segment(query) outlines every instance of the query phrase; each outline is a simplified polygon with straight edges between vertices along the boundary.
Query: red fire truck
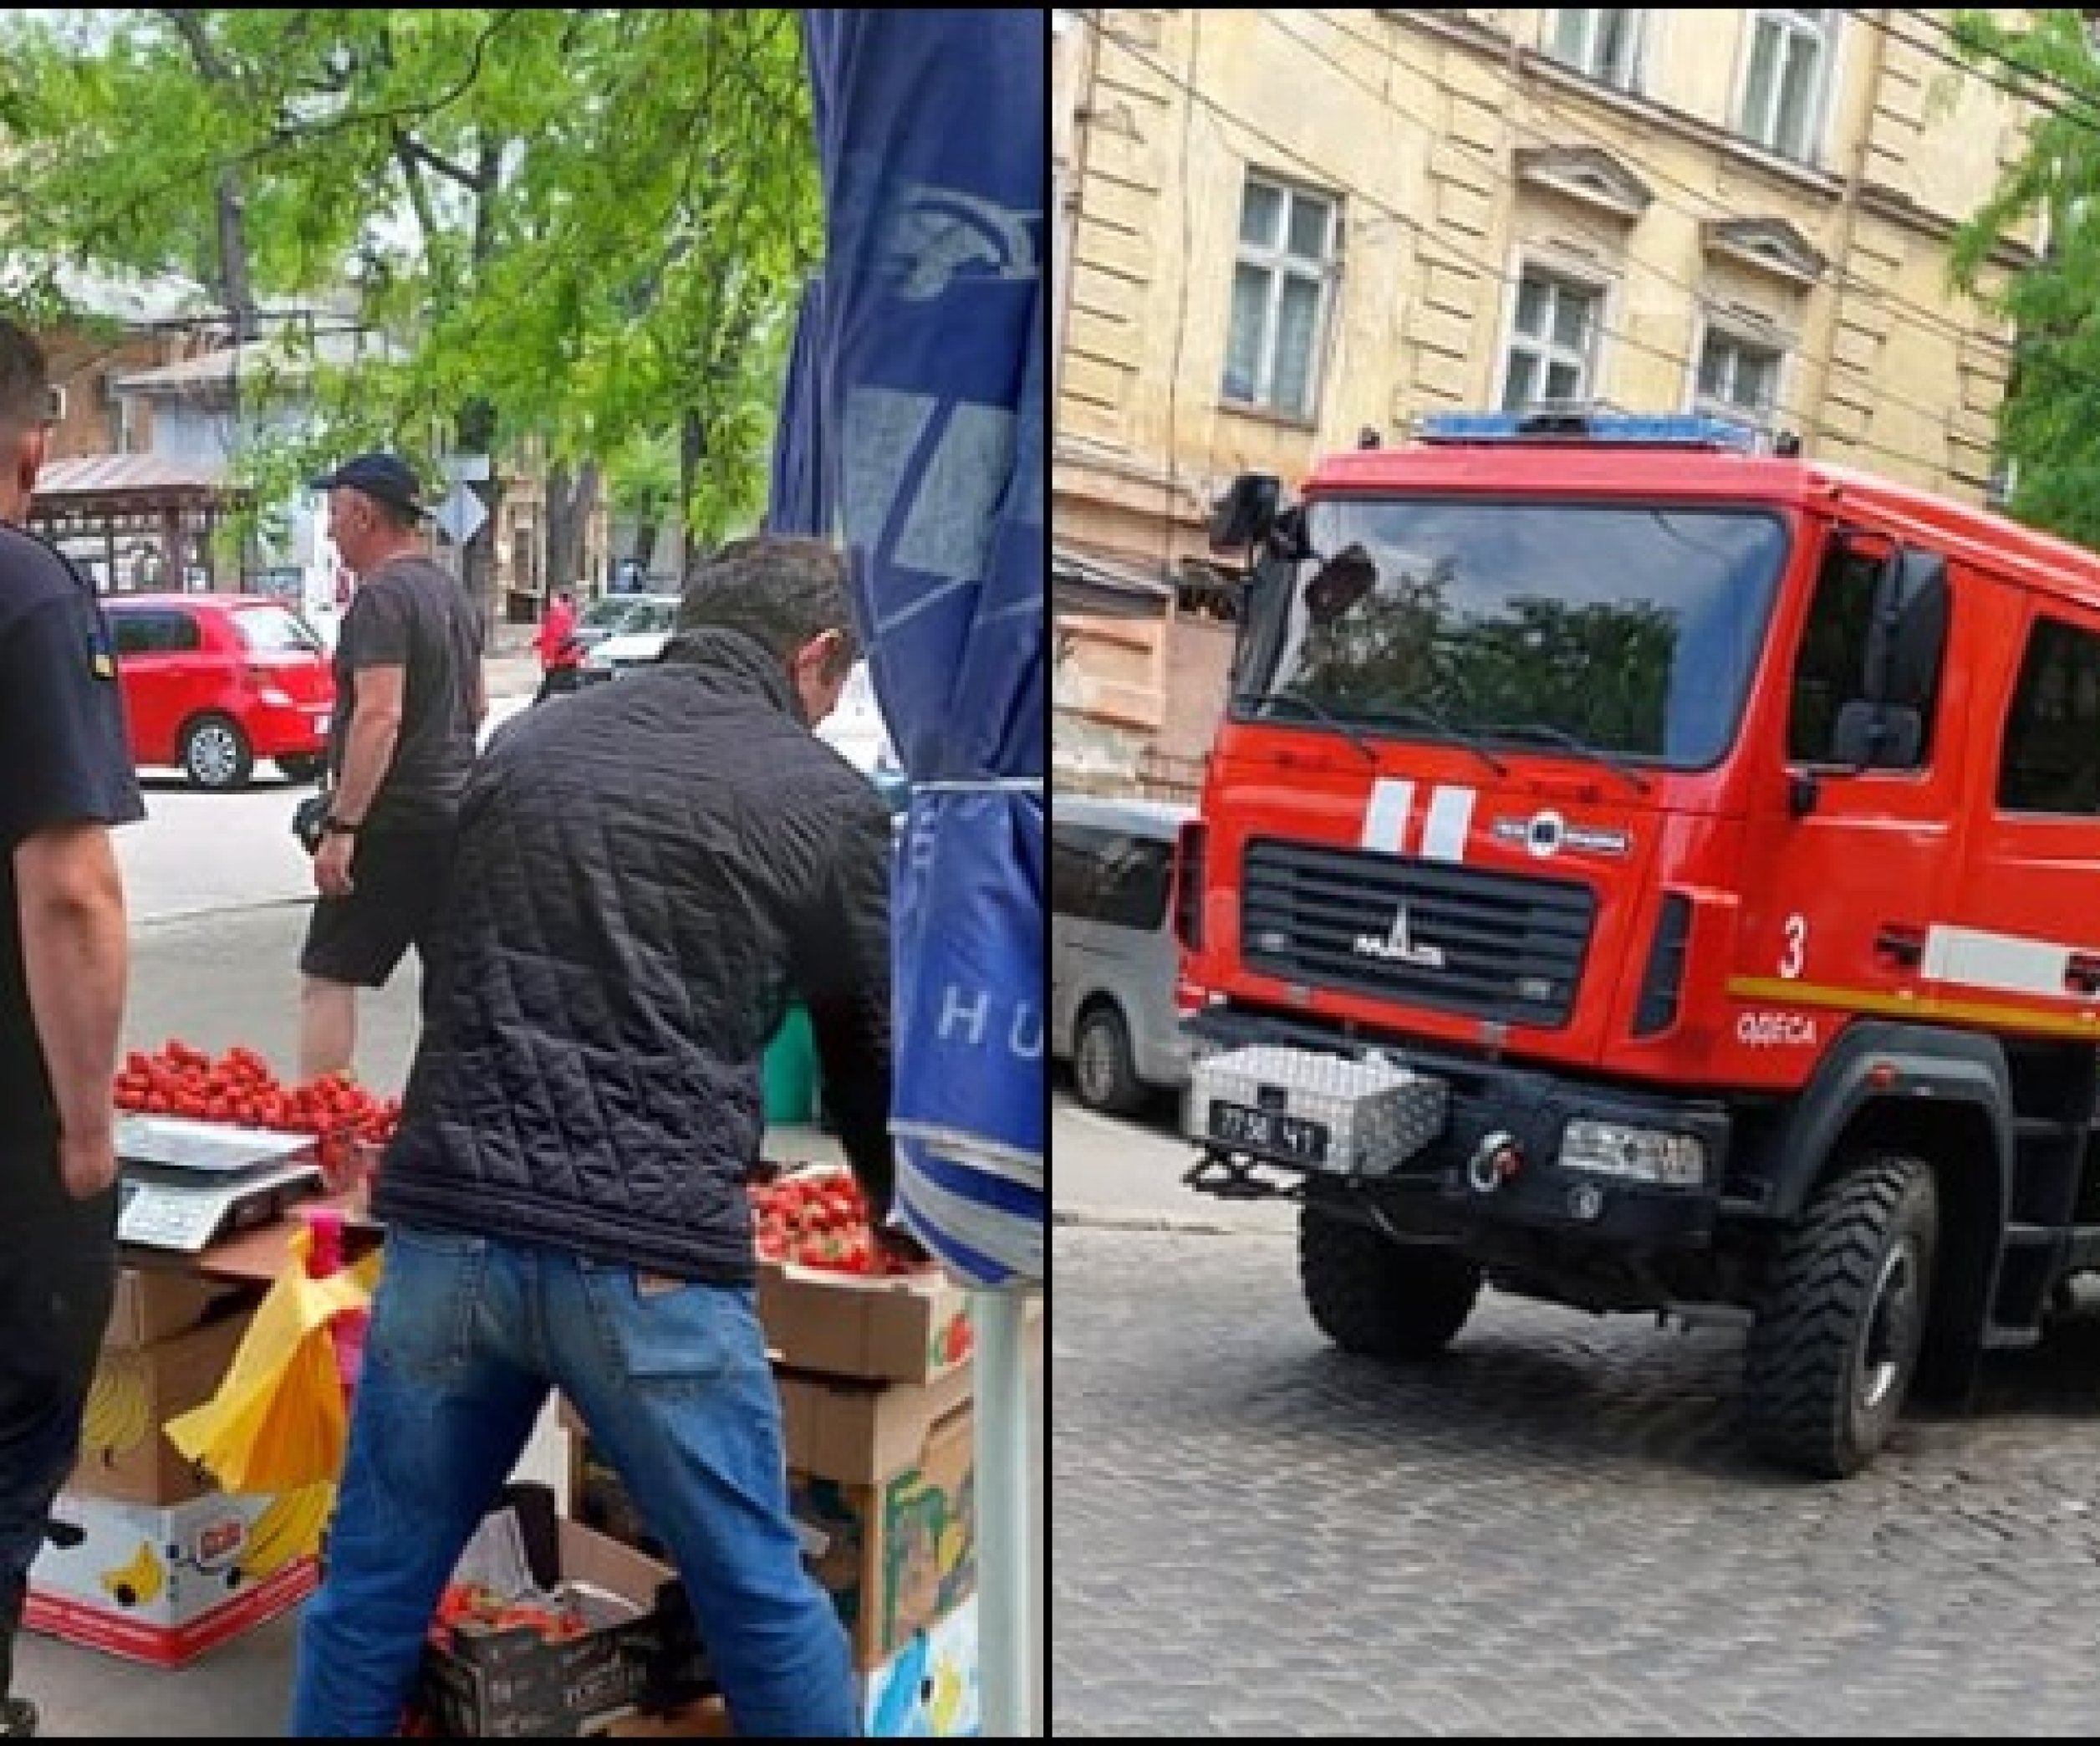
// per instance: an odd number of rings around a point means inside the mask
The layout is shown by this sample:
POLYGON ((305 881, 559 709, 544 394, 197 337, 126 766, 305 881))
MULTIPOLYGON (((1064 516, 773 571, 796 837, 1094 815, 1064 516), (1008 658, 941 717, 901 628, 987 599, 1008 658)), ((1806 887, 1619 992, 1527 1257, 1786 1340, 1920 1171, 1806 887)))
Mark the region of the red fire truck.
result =
POLYGON ((1981 509, 1752 442, 1725 421, 1570 414, 1426 420, 1420 441, 1323 460, 1287 507, 1273 477, 1242 477, 1218 505, 1213 544, 1246 559, 1241 646, 1200 809, 1180 845, 1175 914, 1194 1072, 1186 1106, 1199 1192, 1297 1200, 1301 1284, 1315 1323, 1344 1349, 1400 1360, 1433 1355, 1459 1334, 1483 1284, 1588 1310, 1731 1315, 1746 1324, 1743 1412, 1751 1442, 1776 1463, 1834 1478, 1870 1462, 1913 1393, 1965 1401, 1984 1353, 2033 1343, 2075 1274, 2100 1266, 2095 1042, 2100 1042, 2100 557, 1981 509))

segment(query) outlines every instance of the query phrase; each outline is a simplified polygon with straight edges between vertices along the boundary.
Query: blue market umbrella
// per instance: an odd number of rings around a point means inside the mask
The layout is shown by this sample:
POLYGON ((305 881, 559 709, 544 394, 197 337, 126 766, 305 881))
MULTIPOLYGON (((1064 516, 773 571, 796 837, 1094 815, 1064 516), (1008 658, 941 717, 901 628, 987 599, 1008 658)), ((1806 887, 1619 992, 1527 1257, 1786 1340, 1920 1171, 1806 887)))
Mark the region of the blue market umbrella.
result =
POLYGON ((836 495, 829 472, 829 450, 819 397, 820 384, 818 354, 823 318, 823 281, 814 276, 807 283, 798 312, 772 446, 765 530, 772 534, 829 537, 836 528, 836 495))
POLYGON ((1021 1733, 1027 1677, 1026 1298, 1042 1284, 1044 1243, 1043 779, 1046 764, 1043 445, 1046 326, 1041 277, 1047 187, 1046 15, 1041 11, 867 9, 808 11, 803 16, 828 213, 818 392, 876 698, 913 786, 895 898, 897 1193, 901 1217, 971 1294, 979 1338, 977 1404, 985 1732, 1021 1733))

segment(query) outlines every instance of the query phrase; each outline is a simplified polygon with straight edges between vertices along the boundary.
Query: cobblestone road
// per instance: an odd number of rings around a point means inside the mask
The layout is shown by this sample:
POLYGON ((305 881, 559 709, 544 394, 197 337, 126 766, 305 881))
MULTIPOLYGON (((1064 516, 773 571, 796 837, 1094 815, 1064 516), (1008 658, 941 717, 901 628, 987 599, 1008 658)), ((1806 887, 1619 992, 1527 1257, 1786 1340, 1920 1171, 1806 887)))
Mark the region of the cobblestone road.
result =
POLYGON ((1343 1355, 1322 1341, 1301 1306, 1290 1240, 1062 1226, 1054 1234, 1052 1388, 1052 1732, 1056 1734, 2046 1734, 2100 1731, 2100 1325, 2076 1323, 2040 1354, 1992 1372, 1980 1417, 1911 1421, 1873 1470, 1841 1486, 1802 1483, 1755 1466, 1740 1447, 1736 1413, 1740 1337, 1716 1329, 1687 1334, 1488 1295, 1443 1364, 1410 1374, 1343 1355))

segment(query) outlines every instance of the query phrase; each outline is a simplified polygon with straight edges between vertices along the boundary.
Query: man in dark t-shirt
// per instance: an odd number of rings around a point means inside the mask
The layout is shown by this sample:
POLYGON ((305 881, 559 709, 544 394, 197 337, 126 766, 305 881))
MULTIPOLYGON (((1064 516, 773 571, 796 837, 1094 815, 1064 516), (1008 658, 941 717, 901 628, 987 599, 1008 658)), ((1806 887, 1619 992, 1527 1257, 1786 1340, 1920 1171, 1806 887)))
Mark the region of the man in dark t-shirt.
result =
POLYGON ((448 886, 455 818, 487 709, 482 618, 460 584, 424 554, 417 525, 424 515, 415 474, 396 456, 361 454, 313 483, 329 493, 329 534, 359 585, 340 626, 334 661, 338 697, 329 747, 330 806, 313 864, 318 896, 302 955, 300 1073, 306 1080, 350 1069, 355 1054, 357 990, 385 987, 411 944, 423 958, 448 886))
POLYGON ((29 1569, 39 1550, 53 1501, 75 1461, 84 1409, 115 1287, 117 1194, 112 1088, 127 988, 128 944, 124 896, 110 828, 143 817, 108 627, 93 594, 57 551, 21 529, 45 448, 49 390, 43 352, 25 329, 0 318, 0 740, 9 762, 0 787, 0 1736, 35 1733, 36 1709, 9 1689, 29 1569))

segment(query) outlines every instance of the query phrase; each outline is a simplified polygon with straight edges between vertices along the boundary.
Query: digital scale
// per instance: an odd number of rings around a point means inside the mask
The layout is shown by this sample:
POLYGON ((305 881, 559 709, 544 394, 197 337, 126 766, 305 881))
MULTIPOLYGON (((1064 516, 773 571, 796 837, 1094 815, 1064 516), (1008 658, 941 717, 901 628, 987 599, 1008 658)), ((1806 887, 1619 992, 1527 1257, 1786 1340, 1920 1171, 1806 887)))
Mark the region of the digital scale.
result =
POLYGON ((324 1185, 313 1136, 161 1116, 126 1115, 117 1123, 115 1147, 120 1164, 120 1202, 117 1233, 120 1242, 196 1254, 223 1236, 278 1220, 293 1203, 320 1195, 324 1185))

